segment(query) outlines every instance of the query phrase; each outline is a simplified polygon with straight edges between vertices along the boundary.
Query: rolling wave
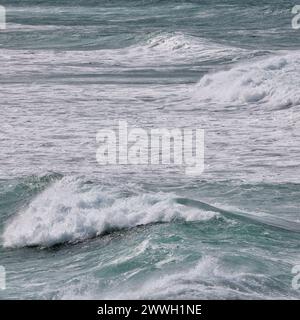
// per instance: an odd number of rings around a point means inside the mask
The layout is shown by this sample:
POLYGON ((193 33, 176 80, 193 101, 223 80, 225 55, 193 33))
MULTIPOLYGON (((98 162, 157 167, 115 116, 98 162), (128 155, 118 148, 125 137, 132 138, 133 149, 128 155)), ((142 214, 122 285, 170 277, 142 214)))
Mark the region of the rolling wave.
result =
POLYGON ((291 52, 269 57, 249 62, 243 62, 227 70, 205 75, 196 86, 195 93, 195 97, 201 101, 206 103, 234 105, 249 104, 254 104, 265 105, 274 109, 281 109, 295 106, 300 104, 300 92, 299 88, 300 82, 299 78, 300 66, 300 51, 291 52))
POLYGON ((21 210, 18 215, 11 219, 5 227, 2 237, 4 247, 40 246, 45 247, 67 242, 77 242, 116 230, 159 222, 170 222, 175 220, 194 221, 208 220, 219 214, 183 206, 175 202, 173 195, 155 194, 141 194, 129 197, 120 196, 113 190, 105 190, 100 187, 91 187, 82 183, 78 178, 65 177, 50 186, 33 200, 25 210, 21 210))
POLYGON ((288 231, 300 233, 300 222, 284 219, 280 217, 269 214, 263 213, 257 214, 238 211, 234 211, 222 209, 197 200, 195 200, 184 198, 177 198, 176 201, 181 204, 192 207, 201 209, 202 210, 206 210, 210 212, 215 212, 223 215, 229 218, 237 218, 243 221, 250 223, 261 224, 268 227, 272 227, 288 231))
POLYGON ((160 67, 179 66, 194 63, 207 63, 212 64, 218 61, 234 61, 251 56, 255 55, 255 52, 216 43, 206 39, 186 35, 182 33, 162 33, 160 34, 153 34, 144 39, 139 39, 136 44, 121 48, 116 49, 86 50, 65 50, 57 52, 53 50, 14 50, 0 49, 0 56, 3 62, 3 74, 10 76, 18 75, 22 72, 22 75, 53 74, 63 75, 68 74, 98 74, 104 71, 106 75, 109 67, 111 73, 114 69, 128 71, 127 68, 144 69, 160 67))
POLYGON ((141 192, 137 194, 124 195, 120 190, 86 183, 78 177, 65 177, 60 180, 56 181, 38 194, 28 205, 7 221, 2 237, 4 247, 15 247, 34 246, 47 247, 64 243, 75 243, 118 230, 132 228, 136 226, 176 221, 207 221, 220 216, 231 219, 237 219, 242 222, 261 225, 294 232, 300 232, 300 223, 263 213, 255 214, 219 208, 197 200, 176 197, 173 193, 157 193, 153 194, 141 192))

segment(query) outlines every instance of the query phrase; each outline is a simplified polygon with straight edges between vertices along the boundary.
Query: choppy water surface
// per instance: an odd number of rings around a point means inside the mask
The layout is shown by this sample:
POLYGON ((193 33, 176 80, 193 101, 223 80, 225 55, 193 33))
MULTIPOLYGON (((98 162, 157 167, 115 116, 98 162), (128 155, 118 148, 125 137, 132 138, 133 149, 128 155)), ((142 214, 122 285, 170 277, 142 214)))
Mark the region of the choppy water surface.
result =
POLYGON ((292 267, 300 262, 300 183, 299 117, 300 95, 300 32, 291 28, 291 1, 70 1, 7 1, 1 0, 7 9, 7 29, 0 32, 0 147, 0 227, 1 237, 0 262, 7 270, 7 289, 0 292, 0 298, 99 299, 121 298, 262 299, 287 298, 300 299, 300 291, 292 288, 292 267), (121 118, 134 127, 151 128, 205 128, 205 171, 200 177, 188 176, 173 166, 100 166, 96 161, 96 133, 103 128, 115 126, 121 118))

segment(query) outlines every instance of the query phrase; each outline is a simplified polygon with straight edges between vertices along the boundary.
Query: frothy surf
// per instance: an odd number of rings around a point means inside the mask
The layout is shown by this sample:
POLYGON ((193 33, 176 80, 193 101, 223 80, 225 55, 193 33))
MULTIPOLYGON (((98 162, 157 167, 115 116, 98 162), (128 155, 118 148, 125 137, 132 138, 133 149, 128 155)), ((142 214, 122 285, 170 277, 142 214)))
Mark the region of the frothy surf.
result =
POLYGON ((246 223, 255 224, 296 232, 300 232, 300 223, 263 213, 254 214, 233 210, 227 210, 196 200, 178 197, 174 194, 166 193, 144 193, 125 195, 117 189, 91 185, 76 177, 65 177, 60 180, 54 182, 32 200, 27 207, 23 209, 6 223, 2 237, 3 247, 16 247, 33 246, 48 247, 59 244, 78 242, 118 230, 127 229, 143 225, 176 221, 208 221, 221 215, 226 218, 239 220, 246 223))
POLYGON ((244 49, 228 46, 213 42, 206 39, 187 35, 180 33, 163 33, 161 34, 148 36, 148 39, 139 39, 136 44, 117 49, 106 49, 86 51, 77 50, 61 51, 57 52, 53 50, 41 50, 33 52, 32 50, 21 50, 15 51, 4 49, 0 49, 0 56, 3 61, 3 66, 5 69, 5 74, 12 75, 21 73, 28 74, 45 72, 58 73, 76 73, 83 72, 91 74, 100 72, 104 67, 107 73, 107 67, 116 68, 125 68, 129 67, 140 68, 149 68, 191 63, 212 62, 227 60, 233 61, 253 55, 253 51, 249 51, 244 49))
POLYGON ((77 178, 66 177, 54 183, 36 197, 29 206, 9 221, 4 230, 2 238, 4 247, 40 246, 45 247, 67 242, 75 242, 94 237, 111 231, 159 222, 170 222, 176 220, 193 221, 206 220, 216 217, 218 213, 191 207, 183 206, 175 201, 173 196, 169 194, 142 194, 126 197, 118 195, 116 190, 107 190, 97 187, 93 187, 83 184, 81 180, 77 178))
POLYGON ((300 93, 299 88, 300 82, 299 78, 300 66, 300 52, 296 51, 293 53, 287 53, 261 59, 250 62, 243 62, 227 70, 205 75, 200 81, 197 86, 194 93, 195 98, 203 102, 217 104, 237 105, 246 104, 264 105, 276 109, 292 107, 300 104, 300 93))
POLYGON ((120 290, 109 289, 104 293, 100 293, 96 284, 98 279, 92 278, 88 279, 89 287, 85 286, 85 282, 79 281, 75 284, 69 285, 60 292, 57 298, 68 299, 149 299, 189 299, 191 295, 196 299, 283 299, 278 290, 270 291, 266 293, 261 293, 265 282, 273 282, 266 275, 258 274, 251 270, 246 266, 237 263, 236 267, 239 271, 232 274, 232 268, 220 256, 205 255, 193 265, 173 273, 158 275, 134 286, 125 286, 120 290))

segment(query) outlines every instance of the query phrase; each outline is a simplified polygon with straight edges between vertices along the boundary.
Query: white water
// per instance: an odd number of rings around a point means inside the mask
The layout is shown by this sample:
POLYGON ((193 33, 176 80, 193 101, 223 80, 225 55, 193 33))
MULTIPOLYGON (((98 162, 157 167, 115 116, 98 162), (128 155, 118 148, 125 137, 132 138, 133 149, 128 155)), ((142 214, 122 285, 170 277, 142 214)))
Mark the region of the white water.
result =
POLYGON ((183 206, 173 201, 174 197, 170 194, 156 193, 155 195, 147 194, 142 194, 126 198, 118 195, 116 190, 104 190, 98 187, 90 188, 81 185, 80 179, 74 178, 65 178, 56 182, 34 199, 27 208, 23 210, 7 224, 2 237, 4 247, 43 246, 49 246, 60 243, 84 240, 110 231, 158 222, 168 222, 176 220, 194 221, 207 220, 217 216, 215 212, 209 212, 183 206))
POLYGON ((198 84, 195 90, 195 97, 203 102, 226 105, 255 104, 259 104, 276 109, 292 107, 300 104, 300 93, 299 89, 300 83, 300 51, 278 55, 249 62, 242 62, 228 70, 205 75, 198 84))

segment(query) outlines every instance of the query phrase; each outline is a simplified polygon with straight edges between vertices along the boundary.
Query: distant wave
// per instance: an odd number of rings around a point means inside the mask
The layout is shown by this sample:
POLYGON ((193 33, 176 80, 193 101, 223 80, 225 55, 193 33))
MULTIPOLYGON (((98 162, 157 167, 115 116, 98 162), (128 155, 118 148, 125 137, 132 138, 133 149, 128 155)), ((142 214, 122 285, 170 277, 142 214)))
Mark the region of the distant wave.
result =
POLYGON ((0 49, 0 55, 4 62, 4 66, 8 73, 17 73, 21 71, 28 73, 36 73, 49 72, 49 66, 52 67, 51 71, 62 72, 70 71, 74 72, 74 66, 77 67, 76 71, 93 73, 99 72, 103 67, 118 68, 126 67, 141 68, 146 68, 165 67, 174 65, 176 66, 189 63, 199 63, 203 62, 213 64, 218 61, 236 61, 240 59, 253 56, 255 52, 243 49, 216 43, 206 39, 187 35, 178 33, 169 33, 151 34, 145 39, 138 38, 135 44, 125 47, 112 49, 90 50, 65 50, 58 53, 52 50, 38 50, 33 52, 32 50, 14 50, 0 49), (25 57, 20 65, 15 63, 21 55, 25 57))
POLYGON ((170 61, 184 62, 189 60, 201 62, 208 61, 214 61, 220 59, 225 59, 225 58, 234 60, 242 56, 248 55, 249 51, 244 49, 228 46, 214 42, 204 38, 187 35, 182 33, 177 32, 175 33, 164 33, 149 37, 146 41, 143 41, 124 50, 129 56, 127 57, 134 56, 137 61, 145 63, 146 61, 150 62, 156 60, 161 59, 165 62, 170 61))

